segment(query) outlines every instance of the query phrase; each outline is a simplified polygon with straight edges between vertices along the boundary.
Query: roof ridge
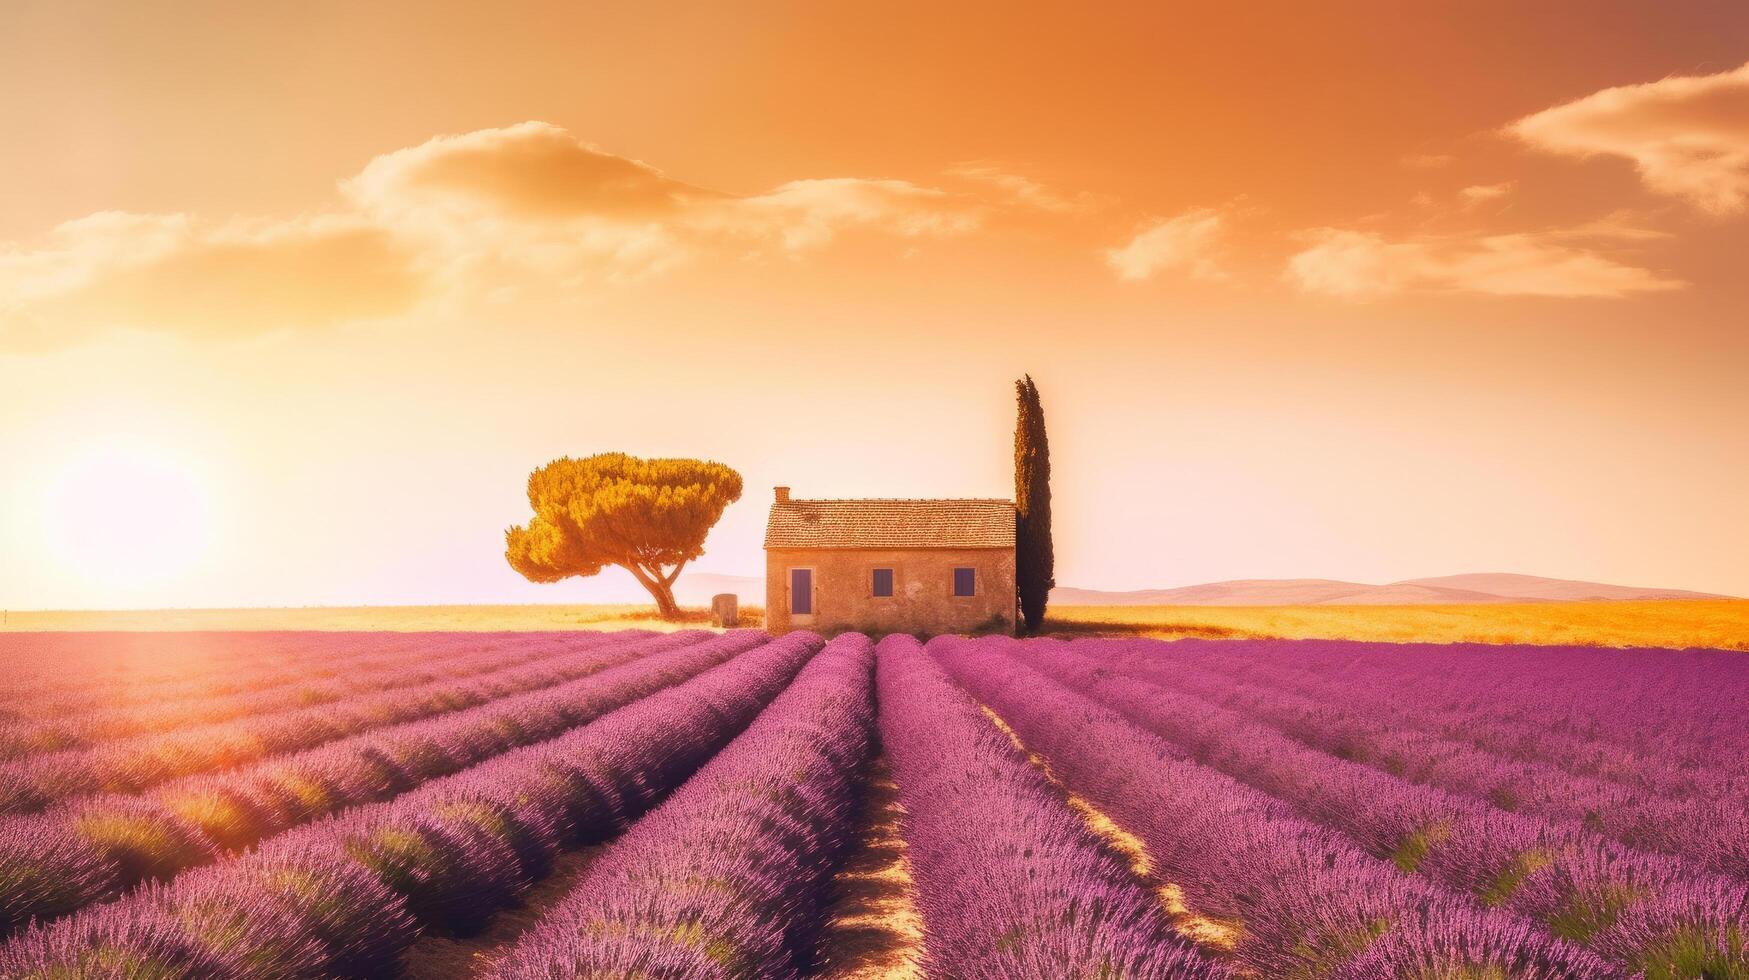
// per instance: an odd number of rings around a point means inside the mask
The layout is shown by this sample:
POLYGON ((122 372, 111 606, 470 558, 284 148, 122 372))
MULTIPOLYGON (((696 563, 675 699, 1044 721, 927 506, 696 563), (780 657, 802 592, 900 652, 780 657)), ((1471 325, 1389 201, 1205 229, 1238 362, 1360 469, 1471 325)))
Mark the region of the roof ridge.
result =
POLYGON ((1005 498, 887 498, 795 498, 773 501, 765 541, 766 547, 927 547, 1013 548, 1017 506, 1005 498))
POLYGON ((999 503, 1012 505, 1013 501, 1008 498, 970 497, 934 497, 928 498, 894 497, 832 498, 799 498, 793 497, 785 501, 774 501, 774 503, 840 503, 897 502, 904 503, 915 502, 922 503, 945 502, 972 503, 999 503))

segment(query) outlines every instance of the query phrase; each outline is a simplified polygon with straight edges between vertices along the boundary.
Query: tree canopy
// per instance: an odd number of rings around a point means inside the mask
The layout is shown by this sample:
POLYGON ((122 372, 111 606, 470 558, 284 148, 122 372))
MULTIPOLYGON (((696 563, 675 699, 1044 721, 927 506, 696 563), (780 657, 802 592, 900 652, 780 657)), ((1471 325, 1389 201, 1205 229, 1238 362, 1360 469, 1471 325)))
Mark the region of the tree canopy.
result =
POLYGON ((671 586, 686 563, 702 555, 706 536, 728 505, 740 498, 743 480, 735 470, 716 462, 684 458, 644 459, 621 453, 606 453, 578 459, 562 457, 531 472, 526 491, 535 516, 526 524, 506 530, 506 558, 512 567, 533 582, 551 583, 573 576, 593 576, 611 564, 624 568, 654 597, 661 615, 672 618, 678 613, 671 586))

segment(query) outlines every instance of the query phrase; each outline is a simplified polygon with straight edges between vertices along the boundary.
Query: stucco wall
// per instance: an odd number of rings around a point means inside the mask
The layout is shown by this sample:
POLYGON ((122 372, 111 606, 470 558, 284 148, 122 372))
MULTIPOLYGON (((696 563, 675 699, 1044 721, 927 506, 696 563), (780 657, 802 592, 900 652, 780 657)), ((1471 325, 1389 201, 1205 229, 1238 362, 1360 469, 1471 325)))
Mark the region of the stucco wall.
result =
POLYGON ((908 549, 767 549, 767 625, 774 635, 798 628, 828 631, 851 629, 873 632, 952 633, 999 624, 999 629, 1012 630, 1015 612, 1015 557, 1012 549, 908 549), (814 616, 812 622, 792 623, 788 591, 790 568, 805 567, 814 569, 814 616), (953 596, 953 568, 970 567, 977 569, 977 594, 970 597, 953 596), (878 598, 872 595, 872 569, 894 569, 894 596, 878 598))

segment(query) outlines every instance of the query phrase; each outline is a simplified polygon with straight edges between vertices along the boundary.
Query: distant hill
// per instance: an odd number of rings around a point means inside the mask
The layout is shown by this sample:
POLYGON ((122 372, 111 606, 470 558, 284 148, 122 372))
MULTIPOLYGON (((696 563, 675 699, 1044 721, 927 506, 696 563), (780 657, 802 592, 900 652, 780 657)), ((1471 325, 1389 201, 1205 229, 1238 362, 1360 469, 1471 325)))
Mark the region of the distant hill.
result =
POLYGON ((1461 589, 1489 593, 1505 598, 1523 601, 1546 600, 1573 601, 1592 600, 1707 599, 1728 598, 1724 596, 1674 589, 1622 586, 1580 581, 1572 581, 1509 573, 1474 573, 1409 580, 1399 584, 1461 589))
POLYGON ((1052 591, 1052 601, 1062 605, 1191 605, 1226 606, 1295 605, 1392 605, 1501 603, 1551 601, 1686 599, 1713 599, 1730 597, 1682 590, 1620 586, 1506 573, 1476 573, 1413 579, 1381 585, 1322 579, 1259 579, 1233 580, 1167 589, 1108 591, 1061 587, 1052 591))
MULTIPOLYGON (((1178 605, 1201 606, 1474 604, 1551 601, 1686 599, 1713 599, 1730 597, 1672 589, 1631 587, 1504 573, 1478 573, 1413 579, 1381 585, 1325 579, 1242 579, 1163 589, 1112 591, 1060 587, 1052 591, 1052 602, 1064 605, 1178 605)), ((676 598, 685 606, 708 606, 711 596, 720 593, 735 593, 743 605, 764 605, 765 578, 690 571, 682 574, 675 584, 676 598)), ((633 587, 621 601, 643 602, 644 594, 633 587)))
POLYGON ((763 605, 765 598, 765 578, 756 576, 740 576, 703 572, 683 572, 674 584, 675 599, 682 605, 708 607, 712 596, 722 593, 736 593, 740 605, 763 605))

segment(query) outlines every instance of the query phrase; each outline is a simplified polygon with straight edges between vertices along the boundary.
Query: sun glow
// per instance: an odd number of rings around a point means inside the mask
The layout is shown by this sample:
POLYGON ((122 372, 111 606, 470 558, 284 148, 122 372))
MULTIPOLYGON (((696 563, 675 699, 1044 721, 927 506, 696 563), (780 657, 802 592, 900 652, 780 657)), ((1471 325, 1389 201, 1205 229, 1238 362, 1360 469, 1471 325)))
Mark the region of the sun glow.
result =
POLYGON ((46 488, 41 529, 47 551, 85 580, 125 591, 177 578, 188 572, 206 553, 213 539, 212 503, 194 464, 176 454, 140 445, 96 447, 72 458, 46 488))

